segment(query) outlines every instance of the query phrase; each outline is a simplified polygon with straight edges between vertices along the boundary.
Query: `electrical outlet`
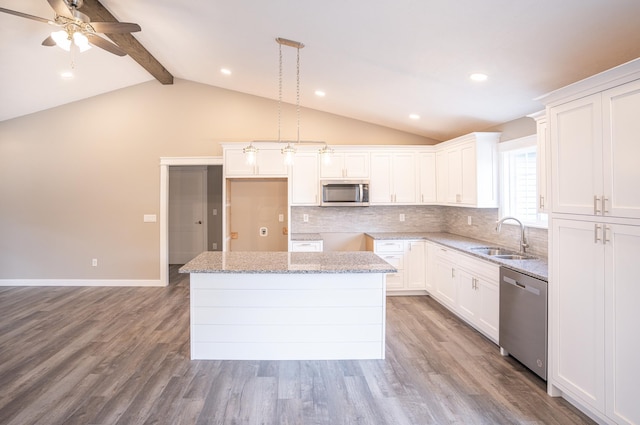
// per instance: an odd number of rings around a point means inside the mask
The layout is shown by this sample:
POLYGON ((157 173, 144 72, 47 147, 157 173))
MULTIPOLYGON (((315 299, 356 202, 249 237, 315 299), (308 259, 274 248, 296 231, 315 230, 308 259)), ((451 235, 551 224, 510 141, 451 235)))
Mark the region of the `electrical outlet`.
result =
POLYGON ((309 217, 308 214, 303 214, 303 222, 307 222, 309 221, 309 217))
POLYGON ((284 222, 284 216, 283 214, 279 214, 278 217, 278 221, 280 222, 284 222))
POLYGON ((467 220, 467 224, 470 225, 472 225, 472 216, 468 216, 467 220))
POLYGON ((92 265, 93 267, 97 267, 98 265, 98 259, 94 258, 93 260, 92 258, 92 265))
POLYGON ((213 242, 215 243, 212 243, 212 250, 217 250, 217 243, 213 242))
POLYGON ((217 216, 218 212, 217 209, 213 209, 212 214, 214 215, 212 216, 217 216))
POLYGON ((400 222, 404 222, 405 220, 405 214, 401 213, 400 215, 399 213, 399 220, 400 222))

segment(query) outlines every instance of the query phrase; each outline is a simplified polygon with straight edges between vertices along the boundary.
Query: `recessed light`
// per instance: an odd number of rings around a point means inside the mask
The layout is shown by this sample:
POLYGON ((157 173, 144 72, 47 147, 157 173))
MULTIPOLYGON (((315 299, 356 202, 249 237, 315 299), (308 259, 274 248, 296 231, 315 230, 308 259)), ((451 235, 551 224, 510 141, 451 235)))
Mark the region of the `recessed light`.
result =
POLYGON ((60 73, 60 77, 65 80, 70 80, 74 78, 74 75, 72 71, 64 71, 60 73))
POLYGON ((230 75, 232 74, 231 70, 230 70, 226 68, 222 68, 221 67, 220 72, 225 75, 230 75))
POLYGON ((413 120, 418 120, 420 119, 420 115, 416 114, 411 114, 410 113, 409 118, 413 120))
POLYGON ((489 77, 485 74, 481 73, 474 73, 470 75, 470 79, 477 82, 486 81, 488 78, 489 77))
POLYGON ((316 90, 315 93, 316 96, 321 97, 323 97, 327 94, 322 90, 316 90))

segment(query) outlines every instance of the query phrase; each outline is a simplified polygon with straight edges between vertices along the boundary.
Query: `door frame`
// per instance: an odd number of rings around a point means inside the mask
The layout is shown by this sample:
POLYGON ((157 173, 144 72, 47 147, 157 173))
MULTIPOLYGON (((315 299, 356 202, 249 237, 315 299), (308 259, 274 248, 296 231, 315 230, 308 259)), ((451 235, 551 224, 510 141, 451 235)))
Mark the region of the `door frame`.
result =
MULTIPOLYGON (((223 166, 223 157, 220 156, 216 157, 160 157, 160 215, 159 219, 160 225, 160 245, 159 249, 160 257, 160 284, 163 286, 168 286, 169 266, 169 240, 168 242, 169 224, 168 220, 169 208, 168 202, 169 196, 169 166, 200 166, 219 165, 223 166)), ((222 213, 224 222, 224 210, 222 213)))

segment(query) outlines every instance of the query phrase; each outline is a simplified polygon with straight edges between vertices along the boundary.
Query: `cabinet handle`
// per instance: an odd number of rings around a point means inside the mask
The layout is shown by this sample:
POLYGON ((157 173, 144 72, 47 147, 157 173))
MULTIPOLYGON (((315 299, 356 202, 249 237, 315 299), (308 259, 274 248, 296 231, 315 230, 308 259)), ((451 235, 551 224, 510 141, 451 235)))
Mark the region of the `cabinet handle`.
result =
POLYGON ((607 198, 603 195, 602 198, 602 215, 608 214, 609 212, 606 206, 606 204, 609 199, 607 198))
POLYGON ((596 195, 594 195, 594 215, 596 215, 600 214, 601 211, 598 208, 598 203, 600 200, 600 198, 596 195))
POLYGON ((461 196, 460 194, 456 194, 456 202, 459 203, 461 202, 461 196))
POLYGON ((544 209, 544 196, 542 195, 540 195, 539 207, 540 209, 544 209))
POLYGON ((609 232, 610 234, 610 227, 606 225, 603 225, 603 244, 606 245, 610 240, 607 235, 609 232))
POLYGON ((453 278, 455 278, 455 269, 453 268, 450 270, 452 271, 451 276, 453 278))
POLYGON ((599 224, 595 224, 594 227, 594 243, 596 243, 596 244, 602 240, 599 237, 598 232, 600 231, 601 227, 599 224))
POLYGON ((421 202, 424 203, 424 194, 421 194, 421 202))

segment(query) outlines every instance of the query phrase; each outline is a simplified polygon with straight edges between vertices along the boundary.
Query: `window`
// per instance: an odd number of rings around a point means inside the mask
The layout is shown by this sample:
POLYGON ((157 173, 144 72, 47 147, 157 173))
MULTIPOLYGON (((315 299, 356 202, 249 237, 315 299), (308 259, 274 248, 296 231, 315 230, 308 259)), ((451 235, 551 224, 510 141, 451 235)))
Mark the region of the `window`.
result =
POLYGON ((537 182, 537 167, 536 158, 537 152, 536 135, 501 143, 500 144, 500 173, 501 177, 500 186, 501 194, 500 217, 509 216, 515 217, 528 226, 541 227, 547 228, 547 214, 539 213, 537 202, 538 197, 537 182))

